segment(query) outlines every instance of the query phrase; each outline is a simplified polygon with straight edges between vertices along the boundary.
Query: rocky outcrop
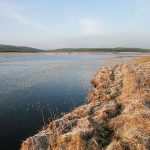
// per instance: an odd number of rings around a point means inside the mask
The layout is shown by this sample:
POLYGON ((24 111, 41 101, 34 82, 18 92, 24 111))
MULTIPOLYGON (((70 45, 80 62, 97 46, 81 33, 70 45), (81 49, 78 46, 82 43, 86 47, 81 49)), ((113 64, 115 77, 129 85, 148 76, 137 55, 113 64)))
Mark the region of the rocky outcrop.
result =
POLYGON ((92 81, 94 88, 89 97, 88 98, 88 103, 75 109, 71 112, 65 115, 61 118, 53 121, 45 127, 42 131, 23 142, 21 146, 21 150, 105 150, 150 150, 150 57, 144 57, 142 58, 138 58, 126 63, 113 66, 112 67, 102 68, 97 72, 92 81))

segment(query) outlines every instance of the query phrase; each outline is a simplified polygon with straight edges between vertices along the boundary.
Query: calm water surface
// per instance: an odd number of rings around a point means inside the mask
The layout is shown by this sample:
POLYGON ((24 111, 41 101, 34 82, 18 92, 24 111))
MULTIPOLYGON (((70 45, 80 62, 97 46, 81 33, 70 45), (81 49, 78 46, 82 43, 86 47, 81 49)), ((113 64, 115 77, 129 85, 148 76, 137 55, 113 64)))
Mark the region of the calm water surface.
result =
POLYGON ((91 88, 90 82, 96 70, 103 66, 107 66, 118 62, 122 62, 132 57, 139 56, 136 54, 116 54, 86 55, 70 54, 72 55, 64 54, 59 55, 45 54, 4 54, 0 56, 0 150, 15 150, 19 149, 21 141, 25 139, 25 138, 34 134, 40 129, 42 125, 50 120, 55 117, 60 116, 61 112, 68 112, 76 106, 86 103, 86 98, 91 88), (42 116, 43 113, 44 119, 42 116))

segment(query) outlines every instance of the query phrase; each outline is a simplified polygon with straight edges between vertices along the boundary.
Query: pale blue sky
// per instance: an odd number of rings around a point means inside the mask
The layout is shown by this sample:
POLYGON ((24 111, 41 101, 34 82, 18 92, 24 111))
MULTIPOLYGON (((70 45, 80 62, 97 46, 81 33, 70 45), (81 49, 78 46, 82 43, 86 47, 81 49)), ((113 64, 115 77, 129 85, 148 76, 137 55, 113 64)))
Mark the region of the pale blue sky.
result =
POLYGON ((5 44, 22 45, 29 46, 46 49, 60 48, 71 47, 75 48, 80 47, 137 47, 150 48, 150 0, 0 0, 0 43, 5 44))

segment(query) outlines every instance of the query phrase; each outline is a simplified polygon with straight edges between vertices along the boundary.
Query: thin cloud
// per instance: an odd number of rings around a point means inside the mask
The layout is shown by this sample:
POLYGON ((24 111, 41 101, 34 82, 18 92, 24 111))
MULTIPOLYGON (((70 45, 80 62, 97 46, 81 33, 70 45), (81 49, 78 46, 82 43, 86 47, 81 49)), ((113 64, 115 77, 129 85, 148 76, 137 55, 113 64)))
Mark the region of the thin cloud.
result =
POLYGON ((40 23, 36 23, 32 21, 27 17, 18 12, 9 6, 8 3, 4 3, 4 1, 1 1, 0 4, 0 15, 3 17, 14 20, 26 26, 32 27, 43 31, 50 31, 50 29, 44 26, 39 24, 40 23))
POLYGON ((80 21, 81 28, 81 32, 85 35, 93 35, 98 34, 102 32, 102 28, 99 22, 95 20, 88 19, 84 19, 80 21))
POLYGON ((146 5, 142 7, 142 11, 147 14, 150 15, 150 5, 146 5))

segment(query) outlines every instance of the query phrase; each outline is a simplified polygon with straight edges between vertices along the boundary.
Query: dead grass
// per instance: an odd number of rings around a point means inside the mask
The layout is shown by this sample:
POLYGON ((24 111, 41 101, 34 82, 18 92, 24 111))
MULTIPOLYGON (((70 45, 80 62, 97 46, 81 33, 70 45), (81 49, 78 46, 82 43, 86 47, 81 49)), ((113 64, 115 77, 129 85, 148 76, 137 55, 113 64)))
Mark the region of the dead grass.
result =
POLYGON ((141 57, 134 59, 137 61, 147 63, 145 62, 150 62, 150 56, 144 56, 146 57, 141 57))

